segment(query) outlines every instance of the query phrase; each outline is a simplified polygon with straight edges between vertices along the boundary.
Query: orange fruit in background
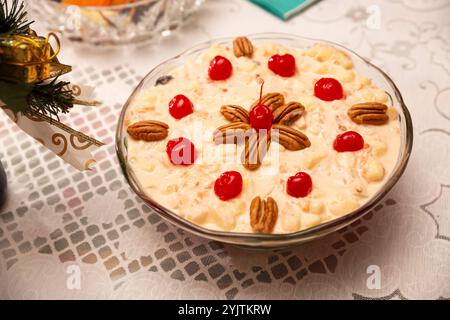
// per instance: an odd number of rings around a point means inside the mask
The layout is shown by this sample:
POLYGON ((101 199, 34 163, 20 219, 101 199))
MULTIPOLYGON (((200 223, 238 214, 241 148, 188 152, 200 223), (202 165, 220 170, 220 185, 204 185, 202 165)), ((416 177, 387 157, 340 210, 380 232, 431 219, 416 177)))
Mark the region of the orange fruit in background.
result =
POLYGON ((133 0, 62 0, 62 3, 68 5, 89 6, 103 6, 118 5, 125 4, 133 2, 133 0))
POLYGON ((69 5, 88 6, 107 6, 111 5, 112 0, 63 0, 62 3, 65 4, 69 5))
POLYGON ((111 3, 113 5, 118 5, 125 4, 133 2, 137 2, 134 0, 112 0, 111 3))

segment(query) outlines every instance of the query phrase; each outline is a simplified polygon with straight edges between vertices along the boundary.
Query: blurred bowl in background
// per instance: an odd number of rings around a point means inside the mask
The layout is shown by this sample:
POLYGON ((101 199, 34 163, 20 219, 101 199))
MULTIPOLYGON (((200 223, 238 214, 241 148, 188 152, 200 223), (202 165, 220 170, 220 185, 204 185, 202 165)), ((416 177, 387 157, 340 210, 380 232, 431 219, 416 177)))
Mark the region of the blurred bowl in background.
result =
POLYGON ((169 35, 181 26, 184 21, 203 4, 205 0, 123 0, 119 1, 71 0, 27 0, 29 12, 40 21, 46 24, 47 28, 52 31, 59 31, 67 38, 71 40, 96 45, 112 45, 141 42, 169 35), (89 4, 99 4, 95 6, 89 4))

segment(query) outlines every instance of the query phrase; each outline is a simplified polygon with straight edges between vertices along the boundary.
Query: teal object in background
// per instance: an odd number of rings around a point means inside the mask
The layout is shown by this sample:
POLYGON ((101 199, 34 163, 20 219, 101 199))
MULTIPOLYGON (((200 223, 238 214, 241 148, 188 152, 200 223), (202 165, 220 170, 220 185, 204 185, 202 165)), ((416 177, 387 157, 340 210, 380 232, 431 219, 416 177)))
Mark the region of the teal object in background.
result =
POLYGON ((319 1, 320 0, 249 0, 253 3, 265 9, 280 18, 286 20, 303 10, 309 6, 319 1))

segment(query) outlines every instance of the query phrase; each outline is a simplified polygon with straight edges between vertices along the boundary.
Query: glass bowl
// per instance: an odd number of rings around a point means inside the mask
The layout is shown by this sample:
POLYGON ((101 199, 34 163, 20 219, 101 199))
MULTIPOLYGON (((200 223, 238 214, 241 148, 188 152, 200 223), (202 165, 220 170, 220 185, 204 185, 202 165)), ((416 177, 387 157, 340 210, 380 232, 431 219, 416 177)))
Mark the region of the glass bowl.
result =
POLYGON ((171 59, 164 62, 153 69, 142 81, 135 90, 124 106, 119 119, 116 135, 116 148, 119 160, 124 173, 132 189, 142 199, 157 213, 172 224, 196 235, 213 240, 242 246, 260 248, 275 248, 296 245, 321 237, 338 230, 361 218, 375 207, 398 181, 405 169, 411 152, 413 140, 413 131, 411 119, 409 112, 403 101, 401 94, 392 80, 380 69, 354 52, 342 46, 331 42, 314 39, 305 38, 293 35, 276 33, 266 33, 247 36, 254 43, 273 42, 294 48, 309 48, 318 42, 338 48, 348 54, 353 60, 356 69, 359 73, 371 78, 376 85, 387 93, 390 98, 392 106, 398 111, 401 131, 401 142, 398 159, 391 175, 381 189, 363 206, 352 212, 336 219, 302 231, 289 234, 259 234, 224 232, 209 230, 188 221, 161 205, 146 194, 139 185, 134 173, 127 161, 127 135, 124 123, 125 116, 129 107, 140 93, 144 90, 154 86, 156 82, 173 69, 198 55, 213 43, 223 43, 231 46, 233 38, 220 39, 214 40, 198 45, 171 59))
POLYGON ((106 6, 86 6, 68 5, 56 0, 33 0, 28 2, 29 11, 40 20, 45 22, 48 29, 52 31, 60 31, 67 39, 97 45, 112 45, 138 42, 169 35, 180 26, 185 19, 198 8, 206 0, 135 0, 125 4, 106 6))

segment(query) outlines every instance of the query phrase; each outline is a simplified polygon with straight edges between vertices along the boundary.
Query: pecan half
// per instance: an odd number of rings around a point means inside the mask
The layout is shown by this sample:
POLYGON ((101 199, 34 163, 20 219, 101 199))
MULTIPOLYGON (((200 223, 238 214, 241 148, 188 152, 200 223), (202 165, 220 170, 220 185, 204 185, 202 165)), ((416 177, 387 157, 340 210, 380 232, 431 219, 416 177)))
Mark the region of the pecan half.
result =
POLYGON ((297 130, 287 126, 279 124, 274 124, 272 127, 273 134, 280 144, 289 150, 294 151, 302 150, 311 146, 311 142, 306 135, 297 130))
POLYGON ((303 115, 305 111, 305 107, 300 103, 296 102, 291 102, 289 103, 276 109, 273 113, 274 121, 272 122, 277 123, 284 125, 289 125, 296 121, 297 120, 303 115))
POLYGON ((252 200, 250 207, 250 221, 253 231, 261 233, 272 233, 276 224, 278 216, 278 207, 276 202, 273 198, 269 197, 265 200, 263 200, 259 197, 257 197, 252 200))
POLYGON ((241 107, 237 105, 225 105, 221 107, 220 111, 221 113, 225 118, 226 119, 231 122, 240 122, 249 123, 249 115, 248 111, 241 107))
POLYGON ((140 121, 129 126, 127 129, 128 134, 135 140, 154 141, 158 141, 167 138, 169 126, 165 123, 157 121, 151 120, 146 120, 144 121, 140 121))
POLYGON ((251 129, 251 127, 249 124, 242 122, 234 122, 229 124, 224 125, 216 129, 214 133, 213 139, 216 144, 236 144, 244 141, 247 131, 251 129))
POLYGON ((238 37, 234 39, 233 44, 233 50, 236 57, 246 56, 247 57, 251 58, 253 54, 254 50, 253 46, 250 40, 246 37, 238 37))
POLYGON ((358 124, 379 125, 384 124, 388 122, 389 118, 387 114, 387 106, 381 103, 375 102, 368 102, 366 103, 356 104, 351 107, 348 111, 348 115, 352 121, 358 124))
MULTIPOLYGON (((285 104, 285 100, 283 95, 279 93, 268 93, 263 96, 261 103, 266 106, 270 108, 273 113, 277 108, 278 108, 284 105, 285 104)), ((259 99, 253 103, 250 109, 251 110, 252 109, 260 103, 259 99)))
POLYGON ((247 169, 253 171, 258 169, 261 165, 264 158, 267 153, 270 146, 271 140, 269 134, 258 134, 254 133, 249 137, 247 137, 241 159, 243 166, 247 169))

